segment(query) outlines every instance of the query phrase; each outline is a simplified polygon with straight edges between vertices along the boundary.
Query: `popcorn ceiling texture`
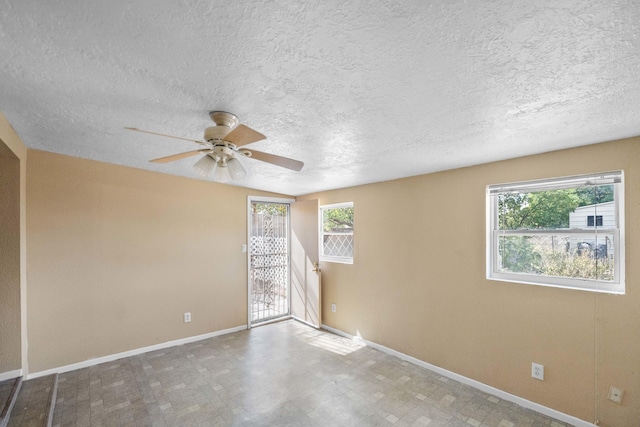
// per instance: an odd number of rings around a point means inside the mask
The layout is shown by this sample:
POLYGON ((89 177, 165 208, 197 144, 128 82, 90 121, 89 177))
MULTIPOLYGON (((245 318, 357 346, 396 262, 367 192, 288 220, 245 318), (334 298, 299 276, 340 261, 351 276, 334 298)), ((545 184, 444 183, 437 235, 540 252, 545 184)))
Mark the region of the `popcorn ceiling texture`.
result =
POLYGON ((410 1, 398 2, 326 1, 178 1, 160 0, 66 1, 2 0, 0 10, 0 107, 28 147, 195 178, 195 157, 165 165, 151 164, 147 160, 197 148, 188 142, 125 131, 125 125, 199 140, 210 122, 209 110, 226 110, 237 114, 243 123, 267 135, 268 139, 248 147, 305 161, 305 167, 300 174, 250 159, 253 175, 234 184, 295 195, 403 177, 621 138, 640 135, 640 3, 633 0, 531 1, 410 1))

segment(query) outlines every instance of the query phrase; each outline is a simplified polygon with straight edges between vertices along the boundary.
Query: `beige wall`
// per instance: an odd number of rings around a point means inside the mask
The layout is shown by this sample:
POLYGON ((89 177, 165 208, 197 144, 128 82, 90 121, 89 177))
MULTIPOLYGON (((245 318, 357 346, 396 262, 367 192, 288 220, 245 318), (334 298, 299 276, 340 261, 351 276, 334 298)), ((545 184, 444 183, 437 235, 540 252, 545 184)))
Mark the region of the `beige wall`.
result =
POLYGON ((26 171, 27 149, 18 136, 4 115, 0 112, 0 241, 0 375, 14 376, 16 371, 27 369, 26 352, 26 288, 26 171))
POLYGON ((323 322, 327 325, 354 334, 481 382, 590 422, 599 419, 602 426, 637 426, 640 419, 640 271, 637 265, 640 235, 640 138, 636 138, 394 181, 308 195, 299 199, 319 198, 321 204, 353 201, 355 212, 355 257, 353 265, 323 263, 323 322), (624 169, 626 185, 626 295, 618 296, 485 280, 485 187, 489 184, 624 169), (606 400, 608 388, 612 384, 625 390, 622 406, 606 400), (545 365, 545 378, 543 382, 530 378, 532 361, 545 365), (329 309, 332 303, 338 304, 336 314, 329 309))
POLYGON ((27 181, 28 301, 29 366, 32 373, 160 343, 247 324, 247 275, 246 254, 241 252, 241 245, 246 242, 246 213, 247 195, 278 195, 145 171, 38 151, 30 150, 27 181), (183 312, 192 312, 192 323, 183 324, 183 312))

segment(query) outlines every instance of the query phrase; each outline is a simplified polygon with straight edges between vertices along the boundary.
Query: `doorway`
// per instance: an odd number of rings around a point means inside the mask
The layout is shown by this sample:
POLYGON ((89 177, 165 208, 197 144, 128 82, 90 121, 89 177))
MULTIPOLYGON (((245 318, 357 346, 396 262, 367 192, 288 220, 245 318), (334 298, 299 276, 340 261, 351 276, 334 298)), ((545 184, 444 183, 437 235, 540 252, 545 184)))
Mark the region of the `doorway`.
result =
POLYGON ((290 220, 290 204, 294 201, 289 199, 255 198, 249 197, 248 245, 249 305, 249 324, 252 325, 284 317, 290 315, 290 238, 289 234, 290 220))
POLYGON ((1 354, 0 361, 0 381, 10 379, 21 376, 25 367, 26 353, 23 349, 22 344, 25 332, 22 328, 22 312, 24 304, 21 280, 22 267, 21 252, 22 219, 21 204, 21 161, 5 142, 0 139, 0 237, 0 251, 2 270, 0 277, 0 335, 1 354))

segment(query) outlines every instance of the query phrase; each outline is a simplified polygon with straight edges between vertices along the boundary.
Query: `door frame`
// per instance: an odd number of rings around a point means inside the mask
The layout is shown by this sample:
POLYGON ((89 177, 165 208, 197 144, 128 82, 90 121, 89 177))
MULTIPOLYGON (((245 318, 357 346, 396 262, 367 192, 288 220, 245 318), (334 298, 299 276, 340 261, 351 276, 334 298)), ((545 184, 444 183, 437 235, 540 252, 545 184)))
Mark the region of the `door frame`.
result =
MULTIPOLYGON (((259 196, 247 196, 247 220, 246 249, 247 273, 247 295, 246 299, 247 307, 247 329, 253 328, 251 316, 251 289, 252 285, 251 280, 251 241, 250 243, 252 222, 251 209, 252 202, 276 203, 285 204, 289 204, 287 223, 287 279, 288 293, 292 292, 291 291, 291 228, 290 224, 291 206, 297 200, 290 198, 279 198, 259 196)), ((287 297, 289 316, 291 316, 291 299, 289 293, 287 297)), ((272 321, 279 321, 287 316, 275 319, 272 321)), ((269 323, 268 319, 265 323, 269 323)))

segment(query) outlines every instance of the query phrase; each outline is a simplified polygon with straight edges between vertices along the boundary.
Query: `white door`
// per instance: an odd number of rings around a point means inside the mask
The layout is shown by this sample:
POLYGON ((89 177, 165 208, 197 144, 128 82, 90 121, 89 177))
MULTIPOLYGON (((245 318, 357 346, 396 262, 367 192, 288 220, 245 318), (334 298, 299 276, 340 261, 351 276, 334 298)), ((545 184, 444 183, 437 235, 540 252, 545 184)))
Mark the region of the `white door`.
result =
POLYGON ((295 202, 290 205, 290 214, 291 232, 290 236, 291 246, 291 299, 291 315, 299 320, 319 328, 321 324, 321 276, 319 267, 318 214, 319 205, 317 200, 295 202))

